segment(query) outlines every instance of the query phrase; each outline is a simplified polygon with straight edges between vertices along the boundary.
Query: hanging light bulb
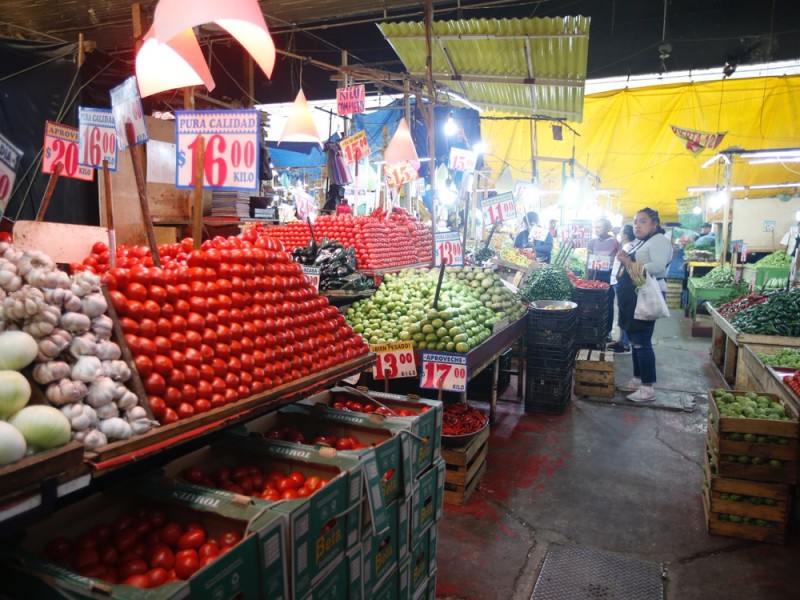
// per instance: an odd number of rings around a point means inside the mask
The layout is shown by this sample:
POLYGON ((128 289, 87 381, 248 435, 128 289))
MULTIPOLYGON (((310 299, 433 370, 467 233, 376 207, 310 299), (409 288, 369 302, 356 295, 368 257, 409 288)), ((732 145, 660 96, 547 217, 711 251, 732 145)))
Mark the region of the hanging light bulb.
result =
POLYGON ((246 49, 268 78, 271 77, 275 61, 275 48, 257 0, 194 0, 189 7, 184 0, 161 0, 156 7, 154 21, 155 37, 162 43, 168 42, 185 30, 208 23, 215 23, 226 30, 246 49))
POLYGON ((700 206, 698 205, 692 209, 692 213, 695 215, 700 215, 702 212, 702 210, 700 206))
POLYGON ((135 68, 141 97, 146 97, 167 90, 198 85, 204 85, 210 92, 216 87, 193 30, 189 28, 179 33, 167 42, 160 42, 155 36, 153 26, 144 37, 144 43, 136 55, 135 68))
POLYGON ((445 134, 449 137, 454 135, 458 132, 458 127, 453 117, 453 114, 451 110, 444 126, 444 130, 445 134))
POLYGON ((419 160, 411 134, 410 130, 405 118, 401 118, 396 130, 384 153, 384 158, 387 164, 394 164, 406 161, 416 163, 417 169, 419 165, 419 160))
POLYGON ((307 142, 316 143, 321 146, 321 138, 311 115, 309 107, 302 89, 298 93, 291 110, 289 117, 280 136, 278 144, 285 141, 294 142, 307 142))

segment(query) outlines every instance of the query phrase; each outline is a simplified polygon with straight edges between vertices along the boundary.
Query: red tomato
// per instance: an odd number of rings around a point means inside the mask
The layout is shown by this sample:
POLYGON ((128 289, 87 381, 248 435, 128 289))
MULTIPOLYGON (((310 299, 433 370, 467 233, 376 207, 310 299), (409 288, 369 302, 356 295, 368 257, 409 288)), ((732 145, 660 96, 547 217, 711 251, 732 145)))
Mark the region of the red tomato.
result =
POLYGON ((152 547, 148 556, 149 564, 151 568, 161 567, 168 570, 173 568, 175 561, 175 556, 171 548, 165 543, 159 543, 152 547))
POLYGON ((169 522, 159 531, 159 537, 161 541, 169 546, 176 546, 178 540, 184 532, 183 527, 175 522, 169 522))
POLYGON ((224 532, 219 539, 220 549, 226 549, 236 545, 242 540, 242 535, 236 531, 231 530, 224 532))
POLYGON ((169 577, 168 570, 160 567, 156 567, 147 572, 145 575, 149 583, 148 587, 152 588, 160 586, 166 583, 169 577))
POLYGON ((167 425, 178 421, 178 416, 174 409, 170 407, 167 407, 164 412, 163 416, 160 420, 161 425, 167 425))
POLYGON ((180 550, 193 549, 198 549, 206 542, 206 535, 204 529, 195 528, 191 528, 178 539, 177 546, 180 550))
POLYGON ((140 574, 136 574, 129 577, 124 580, 123 584, 138 588, 146 589, 150 587, 150 579, 145 575, 140 574))
POLYGON ((187 579, 193 575, 200 567, 198 557, 196 556, 186 555, 176 558, 175 569, 175 574, 182 579, 187 579))
POLYGON ((217 543, 208 541, 199 548, 198 552, 199 558, 210 557, 217 557, 220 553, 220 549, 217 543))
POLYGON ((137 575, 145 574, 149 570, 147 563, 141 559, 136 559, 134 560, 130 560, 120 564, 118 568, 119 577, 125 579, 137 575))

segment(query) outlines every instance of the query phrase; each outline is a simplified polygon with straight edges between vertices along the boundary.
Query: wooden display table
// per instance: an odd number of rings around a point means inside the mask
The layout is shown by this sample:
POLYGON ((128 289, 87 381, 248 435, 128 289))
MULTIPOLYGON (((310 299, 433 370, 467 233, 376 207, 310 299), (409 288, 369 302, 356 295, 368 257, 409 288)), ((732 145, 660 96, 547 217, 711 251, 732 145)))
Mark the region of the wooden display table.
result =
POLYGON ((783 376, 775 370, 765 365, 758 356, 760 352, 755 350, 749 344, 745 344, 742 350, 743 357, 742 361, 744 372, 748 385, 746 389, 771 393, 777 395, 780 399, 793 406, 800 411, 800 400, 783 382, 783 376))
POLYGON ((748 389, 748 375, 744 364, 745 358, 744 346, 748 344, 755 353, 773 350, 781 347, 800 348, 800 338, 792 337, 749 334, 743 334, 738 331, 712 307, 707 305, 707 309, 713 320, 711 354, 712 361, 718 369, 720 374, 728 385, 741 390, 748 389))

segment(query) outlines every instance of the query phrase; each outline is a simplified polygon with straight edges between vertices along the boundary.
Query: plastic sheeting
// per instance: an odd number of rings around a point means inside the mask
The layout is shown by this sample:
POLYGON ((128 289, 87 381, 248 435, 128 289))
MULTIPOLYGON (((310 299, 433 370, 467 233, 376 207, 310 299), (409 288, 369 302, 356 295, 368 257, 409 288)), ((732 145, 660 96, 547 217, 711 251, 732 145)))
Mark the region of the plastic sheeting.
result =
MULTIPOLYGON (((724 185, 724 172, 717 163, 703 170, 700 166, 720 150, 736 146, 749 150, 800 147, 800 76, 719 81, 614 91, 585 97, 584 123, 572 125, 579 135, 574 135, 567 127, 563 127, 563 141, 554 141, 548 122, 537 123, 537 156, 570 159, 574 148, 576 161, 600 176, 600 187, 611 190, 611 195, 597 195, 599 205, 629 217, 644 206, 656 207, 668 220, 677 216, 677 199, 688 197, 687 187, 724 185), (671 129, 671 125, 694 130, 728 133, 719 148, 692 154, 671 129)), ((505 164, 509 165, 515 179, 531 181, 532 138, 530 121, 481 119, 484 138, 490 147, 485 161, 497 178, 505 164)), ((733 168, 732 185, 749 185, 800 181, 800 163, 781 165, 749 165, 745 159, 736 159, 733 168)), ((539 160, 538 169, 542 189, 561 189, 563 173, 569 176, 569 166, 562 171, 562 163, 539 160)), ((748 197, 788 192, 751 190, 748 197)), ((482 113, 482 117, 501 117, 505 115, 482 113)), ((558 196, 545 196, 555 202, 558 196)))

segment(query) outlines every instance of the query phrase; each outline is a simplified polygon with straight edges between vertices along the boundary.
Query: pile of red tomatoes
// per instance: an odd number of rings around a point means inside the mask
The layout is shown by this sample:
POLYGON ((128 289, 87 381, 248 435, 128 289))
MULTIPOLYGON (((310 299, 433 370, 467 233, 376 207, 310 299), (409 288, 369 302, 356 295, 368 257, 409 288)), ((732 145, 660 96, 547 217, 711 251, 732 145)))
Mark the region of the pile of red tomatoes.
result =
POLYGON ((232 467, 224 466, 217 469, 209 476, 200 467, 191 467, 185 470, 181 475, 184 480, 206 487, 221 489, 234 493, 252 496, 271 501, 290 500, 309 496, 326 485, 330 480, 315 475, 307 476, 299 471, 286 472, 276 469, 269 471, 263 471, 258 467, 253 465, 232 467))
MULTIPOLYGON (((102 268, 103 278, 156 419, 165 424, 228 404, 353 359, 368 352, 368 345, 352 330, 338 310, 319 296, 279 241, 261 235, 252 242, 235 236, 205 241, 200 250, 193 250, 191 239, 159 247, 162 268, 152 267, 149 255, 139 247, 121 248, 119 254, 128 259, 128 267, 102 268)), ((102 248, 97 248, 97 264, 102 266, 102 248)))

